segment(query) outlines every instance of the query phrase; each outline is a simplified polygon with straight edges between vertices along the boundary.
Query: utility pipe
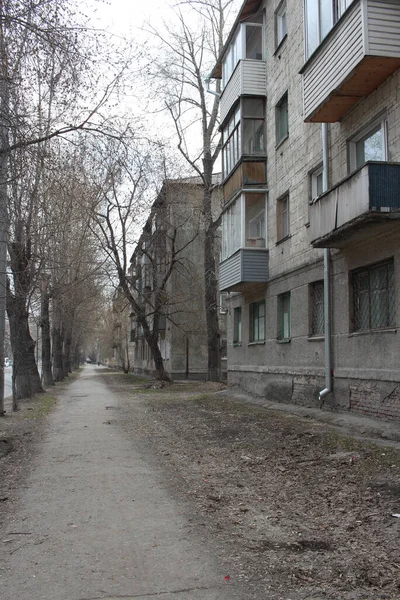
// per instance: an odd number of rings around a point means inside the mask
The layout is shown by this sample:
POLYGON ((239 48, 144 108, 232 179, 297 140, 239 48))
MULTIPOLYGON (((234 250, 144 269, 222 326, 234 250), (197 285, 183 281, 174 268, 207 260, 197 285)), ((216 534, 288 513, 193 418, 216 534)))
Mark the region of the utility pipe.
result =
MULTIPOLYGON (((324 248, 324 340, 325 362, 325 388, 319 392, 319 399, 322 401, 325 396, 332 392, 332 367, 331 344, 331 320, 330 315, 331 311, 330 268, 330 255, 329 248, 324 248)), ((322 176, 323 178, 323 192, 328 191, 328 123, 322 123, 322 144, 323 166, 322 176)))

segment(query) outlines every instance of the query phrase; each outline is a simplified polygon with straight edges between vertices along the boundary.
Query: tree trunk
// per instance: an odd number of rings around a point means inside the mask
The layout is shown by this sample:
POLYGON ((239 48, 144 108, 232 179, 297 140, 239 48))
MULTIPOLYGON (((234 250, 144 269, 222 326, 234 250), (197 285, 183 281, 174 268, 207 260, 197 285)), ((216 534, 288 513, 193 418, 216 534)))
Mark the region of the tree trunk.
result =
POLYGON ((28 312, 25 305, 25 299, 13 296, 8 285, 7 290, 7 312, 10 326, 11 342, 13 353, 13 377, 15 381, 15 395, 14 400, 31 397, 36 393, 44 391, 42 387, 35 359, 35 343, 30 334, 28 319, 28 312))
POLYGON ((203 207, 205 222, 204 257, 204 280, 205 288, 204 292, 207 333, 208 359, 208 380, 213 381, 221 381, 221 366, 220 335, 218 315, 218 283, 216 275, 215 254, 215 237, 217 229, 213 221, 212 206, 212 178, 213 164, 208 152, 203 162, 204 172, 204 182, 203 207))
POLYGON ((57 304, 57 302, 53 297, 53 329, 52 333, 53 341, 53 377, 55 382, 63 381, 64 377, 63 350, 64 345, 64 341, 62 321, 57 304))
POLYGON ((205 284, 205 303, 207 331, 208 359, 208 380, 213 381, 221 381, 221 376, 220 338, 218 315, 218 284, 215 269, 214 244, 214 236, 210 235, 209 231, 206 231, 204 250, 205 284))
POLYGON ((65 337, 65 342, 64 347, 65 345, 64 358, 64 376, 66 377, 72 372, 71 363, 71 358, 72 338, 72 334, 71 327, 69 327, 65 337))
POLYGON ((42 336, 42 370, 43 374, 42 381, 45 387, 54 385, 52 372, 51 349, 50 327, 49 308, 49 294, 46 292, 42 292, 41 320, 42 336))

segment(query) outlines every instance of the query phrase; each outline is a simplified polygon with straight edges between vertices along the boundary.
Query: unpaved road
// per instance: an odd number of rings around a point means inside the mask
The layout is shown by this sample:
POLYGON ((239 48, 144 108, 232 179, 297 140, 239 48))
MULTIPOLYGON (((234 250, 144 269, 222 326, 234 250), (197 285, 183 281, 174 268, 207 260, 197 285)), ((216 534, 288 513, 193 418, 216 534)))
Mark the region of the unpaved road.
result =
POLYGON ((187 508, 175 500, 165 484, 163 470, 148 459, 140 437, 129 439, 110 422, 110 414, 119 399, 101 380, 94 367, 86 367, 80 377, 64 393, 50 417, 50 425, 32 465, 31 473, 20 492, 12 514, 8 515, 2 525, 0 543, 0 599, 5 600, 105 600, 158 597, 185 600, 226 600, 245 598, 239 587, 226 583, 211 543, 197 535, 190 524, 187 508))

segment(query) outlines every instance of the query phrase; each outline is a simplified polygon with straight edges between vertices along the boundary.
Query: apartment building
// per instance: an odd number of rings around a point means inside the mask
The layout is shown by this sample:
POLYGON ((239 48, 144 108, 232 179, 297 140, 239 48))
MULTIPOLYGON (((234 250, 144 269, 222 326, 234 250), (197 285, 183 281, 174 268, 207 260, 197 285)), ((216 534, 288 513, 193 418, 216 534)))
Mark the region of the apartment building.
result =
MULTIPOLYGON (((207 374, 207 343, 204 301, 204 229, 202 213, 203 184, 198 176, 184 179, 165 180, 161 190, 152 207, 151 211, 131 260, 131 271, 135 286, 138 301, 145 307, 148 322, 153 329, 156 314, 160 348, 166 371, 175 379, 205 379, 207 374), (156 308, 161 302, 161 309, 156 308)), ((131 318, 131 368, 138 373, 153 373, 155 369, 149 348, 144 337, 143 332, 132 311, 131 318)), ((222 202, 221 191, 219 186, 220 176, 216 176, 213 203, 215 211, 219 215, 222 202)), ((221 350, 223 355, 225 344, 225 311, 220 306, 221 350)), ((218 266, 220 244, 219 238, 216 243, 215 254, 218 266)))
POLYGON ((229 293, 228 337, 228 381, 271 400, 352 411, 388 419, 400 419, 399 319, 400 309, 400 0, 245 0, 212 76, 223 80, 220 107, 223 154, 223 192, 224 196, 220 291, 229 293))

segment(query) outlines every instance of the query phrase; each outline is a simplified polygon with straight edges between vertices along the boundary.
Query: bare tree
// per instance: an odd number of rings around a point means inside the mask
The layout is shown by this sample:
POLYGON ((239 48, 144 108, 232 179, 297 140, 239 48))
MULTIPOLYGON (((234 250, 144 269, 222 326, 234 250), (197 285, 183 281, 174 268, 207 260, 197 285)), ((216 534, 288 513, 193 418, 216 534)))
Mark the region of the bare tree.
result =
POLYGON ((14 362, 14 377, 18 396, 40 391, 41 387, 34 361, 32 361, 33 346, 27 326, 29 295, 32 291, 34 267, 38 260, 32 250, 34 246, 32 235, 37 215, 37 206, 48 147, 44 144, 70 132, 83 130, 118 136, 110 126, 110 121, 99 112, 107 103, 121 82, 121 75, 130 59, 129 50, 123 60, 118 60, 114 54, 106 70, 101 66, 106 58, 103 51, 109 44, 102 43, 100 34, 89 31, 75 0, 54 0, 50 2, 38 2, 34 0, 0 0, 0 272, 0 415, 4 414, 3 389, 5 293, 7 287, 9 314, 14 324, 11 329, 20 359, 14 362), (8 241, 12 281, 6 286, 6 245, 8 241))
POLYGON ((218 285, 215 260, 217 232, 220 225, 221 213, 213 211, 212 193, 215 182, 212 175, 221 150, 218 132, 219 81, 213 96, 207 94, 207 79, 222 50, 225 24, 227 15, 234 4, 234 0, 190 0, 180 4, 176 10, 177 26, 166 28, 165 34, 149 26, 150 31, 160 43, 160 47, 150 66, 158 86, 158 93, 163 96, 165 107, 172 119, 178 139, 178 149, 185 160, 204 183, 203 207, 205 234, 204 243, 204 259, 205 303, 208 343, 208 379, 219 380, 221 376, 220 338, 218 315, 218 285), (200 148, 191 143, 193 134, 200 128, 201 141, 200 148))

